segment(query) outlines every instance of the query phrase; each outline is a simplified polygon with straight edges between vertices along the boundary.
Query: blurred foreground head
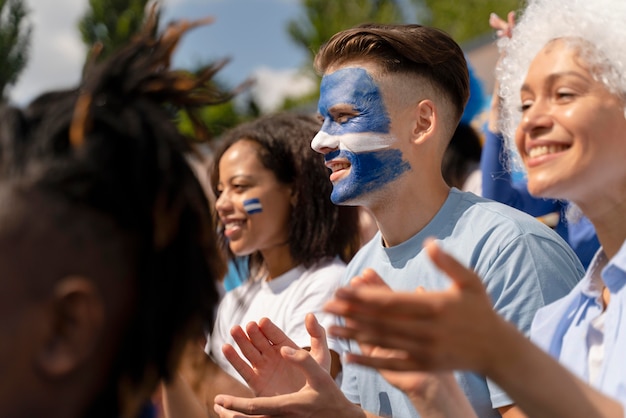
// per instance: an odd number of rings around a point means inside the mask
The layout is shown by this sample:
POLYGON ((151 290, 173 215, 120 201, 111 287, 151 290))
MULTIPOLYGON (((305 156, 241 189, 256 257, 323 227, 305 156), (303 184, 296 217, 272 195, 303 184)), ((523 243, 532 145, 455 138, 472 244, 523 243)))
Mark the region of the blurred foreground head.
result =
POLYGON ((182 35, 189 29, 207 21, 174 23, 158 36, 156 15, 151 13, 143 30, 129 44, 107 59, 87 67, 82 83, 75 89, 43 94, 23 110, 7 107, 0 110, 0 276, 0 410, 4 416, 135 417, 162 377, 167 379, 176 367, 184 341, 209 321, 218 298, 215 283, 224 273, 224 264, 217 249, 211 213, 203 190, 186 160, 193 143, 179 133, 172 119, 174 111, 227 101, 231 97, 214 89, 210 81, 219 66, 213 66, 196 76, 169 68, 171 55, 182 35))

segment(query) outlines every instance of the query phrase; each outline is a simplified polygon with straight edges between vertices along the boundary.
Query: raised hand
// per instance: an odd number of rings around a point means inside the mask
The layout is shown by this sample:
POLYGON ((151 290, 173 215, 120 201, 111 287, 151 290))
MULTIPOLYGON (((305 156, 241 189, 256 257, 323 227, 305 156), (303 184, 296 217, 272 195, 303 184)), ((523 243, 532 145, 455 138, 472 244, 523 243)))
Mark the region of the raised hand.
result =
POLYGON ((269 396, 296 391, 304 385, 304 378, 296 369, 295 373, 290 364, 284 361, 279 352, 281 346, 298 347, 288 338, 276 339, 276 343, 260 329, 262 325, 271 336, 270 328, 278 328, 265 317, 258 324, 253 322, 248 324, 245 332, 240 326, 236 326, 231 329, 231 334, 239 347, 244 357, 248 359, 249 363, 242 358, 232 345, 226 343, 221 349, 227 359, 242 377, 256 396, 269 396))
POLYGON ((507 21, 504 20, 495 13, 491 13, 489 19, 489 23, 492 28, 496 29, 496 33, 499 38, 506 37, 511 38, 513 29, 515 25, 515 11, 510 11, 507 15, 507 21))
MULTIPOLYGON (((382 368, 377 370, 388 382, 404 392, 411 400, 413 404, 422 416, 431 418, 440 417, 454 417, 463 416, 467 418, 474 417, 475 414, 468 400, 458 386, 453 374, 449 372, 425 372, 410 370, 395 371, 382 368)), ((408 358, 408 353, 402 350, 384 348, 363 343, 359 345, 363 356, 400 360, 408 358)), ((350 283, 351 287, 368 286, 375 289, 390 290, 382 278, 371 269, 365 269, 361 275, 352 279, 350 283)), ((421 287, 416 289, 416 293, 424 294, 426 291, 421 287)), ((351 320, 346 318, 346 323, 350 326, 351 320)))
POLYGON ((345 326, 331 326, 328 332, 338 337, 352 339, 360 343, 399 351, 367 352, 360 354, 350 353, 346 355, 347 360, 379 369, 402 371, 434 371, 468 369, 480 372, 487 368, 495 353, 497 330, 509 325, 495 313, 481 281, 474 272, 466 268, 440 249, 434 242, 430 241, 425 248, 432 261, 454 281, 446 291, 422 293, 396 292, 381 286, 358 286, 342 288, 336 292, 336 298, 325 305, 327 311, 347 318, 345 326))
MULTIPOLYGON (((225 356, 250 387, 256 396, 268 396, 296 392, 304 386, 305 378, 300 370, 281 356, 280 350, 283 346, 298 350, 300 348, 279 328, 268 319, 264 318, 257 323, 252 322, 247 325, 245 333, 240 326, 233 327, 231 334, 243 354, 249 362, 245 361, 231 345, 227 344, 222 348, 225 356)), ((305 325, 311 337, 311 348, 313 356, 325 370, 329 370, 330 364, 330 355, 327 347, 324 329, 319 324, 313 314, 308 314, 305 320, 305 325)))
MULTIPOLYGON (((284 340, 277 351, 284 361, 305 378, 305 384, 295 392, 271 397, 243 398, 224 395, 218 395, 215 399, 214 410, 221 418, 270 416, 277 417, 299 417, 322 416, 363 417, 363 411, 348 400, 343 394, 328 371, 330 364, 330 356, 326 341, 325 331, 315 319, 314 315, 309 314, 306 319, 307 330, 311 336, 311 354, 307 350, 294 348, 284 340)), ((263 327, 259 324, 260 328, 271 334, 279 328, 263 327)), ((283 336, 279 334, 274 338, 283 336)))

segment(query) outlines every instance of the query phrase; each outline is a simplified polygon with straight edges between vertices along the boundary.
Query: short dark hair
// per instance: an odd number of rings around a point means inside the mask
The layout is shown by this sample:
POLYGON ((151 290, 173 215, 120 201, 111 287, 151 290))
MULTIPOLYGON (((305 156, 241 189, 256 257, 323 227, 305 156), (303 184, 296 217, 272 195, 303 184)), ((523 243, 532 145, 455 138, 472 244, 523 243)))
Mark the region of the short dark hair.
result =
MULTIPOLYGON (((291 185, 297 198, 290 220, 290 227, 289 245, 294 261, 307 267, 326 257, 339 256, 345 261, 349 261, 359 247, 358 222, 358 211, 356 207, 336 206, 329 200, 332 189, 328 170, 324 164, 324 156, 311 149, 311 141, 321 127, 320 121, 311 115, 284 112, 265 116, 238 126, 229 131, 221 138, 222 144, 215 154, 210 176, 213 189, 218 195, 217 186, 219 179, 219 161, 226 150, 239 140, 250 140, 259 144, 258 156, 264 167, 273 172, 279 182, 291 185)), ((258 254, 249 259, 254 264, 260 262, 258 254)), ((222 235, 223 246, 228 246, 222 235)), ((217 230, 223 230, 220 224, 217 230)))
POLYGON ((467 65, 462 49, 449 35, 440 29, 414 24, 369 24, 357 26, 340 32, 331 37, 320 49, 315 57, 314 65, 317 72, 323 74, 332 66, 342 65, 348 62, 359 60, 370 60, 381 68, 386 73, 401 73, 414 74, 430 80, 436 88, 447 96, 453 105, 458 122, 469 97, 469 77, 467 65))

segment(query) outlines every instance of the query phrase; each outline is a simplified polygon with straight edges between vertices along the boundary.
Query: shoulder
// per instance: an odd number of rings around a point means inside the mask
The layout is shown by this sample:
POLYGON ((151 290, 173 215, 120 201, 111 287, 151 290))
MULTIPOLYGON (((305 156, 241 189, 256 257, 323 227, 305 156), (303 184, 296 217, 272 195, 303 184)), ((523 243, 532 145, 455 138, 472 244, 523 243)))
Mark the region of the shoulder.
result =
POLYGON ((464 210, 464 216, 480 218, 484 220, 489 224, 499 225, 512 230, 517 230, 521 233, 526 231, 537 232, 541 234, 551 230, 532 216, 508 205, 467 192, 461 192, 457 190, 459 202, 459 207, 464 210))
POLYGON ((570 246, 553 230, 528 214, 504 204, 477 196, 471 193, 461 192, 459 209, 463 212, 458 215, 457 228, 467 233, 467 228, 484 242, 501 249, 509 245, 522 242, 528 246, 527 250, 534 251, 536 246, 538 250, 562 254, 568 263, 577 260, 570 246))

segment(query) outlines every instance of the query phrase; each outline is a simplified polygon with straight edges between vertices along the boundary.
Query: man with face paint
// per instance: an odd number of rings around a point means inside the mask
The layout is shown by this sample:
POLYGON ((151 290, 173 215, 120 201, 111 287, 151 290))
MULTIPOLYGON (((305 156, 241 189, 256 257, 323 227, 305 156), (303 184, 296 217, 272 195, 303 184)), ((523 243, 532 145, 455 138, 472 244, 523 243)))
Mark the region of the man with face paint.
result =
MULTIPOLYGON (((438 29, 414 25, 362 25, 336 34, 321 49, 315 59, 316 70, 323 75, 318 109, 323 121, 321 130, 312 141, 312 147, 324 155, 333 187, 331 198, 335 204, 366 207, 375 217, 380 232, 350 261, 344 276, 344 286, 371 267, 392 289, 408 291, 421 287, 427 291, 446 289, 450 284, 449 279, 431 263, 421 245, 425 238, 432 237, 440 246, 482 277, 496 311, 524 332, 528 331, 536 309, 565 295, 583 275, 583 269, 574 253, 557 234, 528 215, 504 205, 447 186, 441 172, 443 156, 462 114, 469 95, 468 69, 462 50, 448 35, 438 29)), ((232 410, 255 414, 278 415, 288 410, 291 416, 351 416, 422 417, 404 393, 389 383, 374 369, 344 364, 341 394, 313 380, 298 392, 272 398, 257 398, 253 401, 220 395, 216 399, 216 411, 223 417, 232 416, 232 410)), ((504 392, 482 376, 470 372, 455 374, 456 378, 480 418, 523 416, 504 392)), ((361 348, 353 341, 346 341, 344 350, 358 354, 361 348)), ((307 376, 315 374, 309 361, 307 376)))

